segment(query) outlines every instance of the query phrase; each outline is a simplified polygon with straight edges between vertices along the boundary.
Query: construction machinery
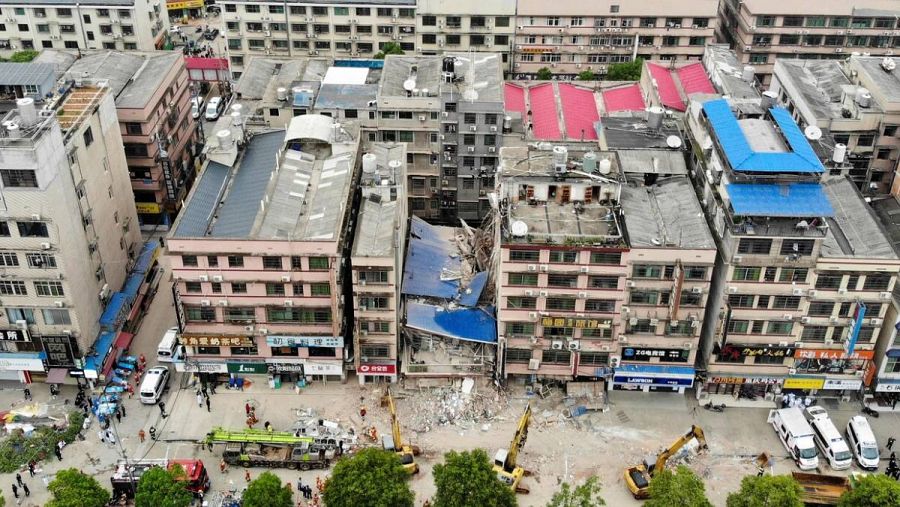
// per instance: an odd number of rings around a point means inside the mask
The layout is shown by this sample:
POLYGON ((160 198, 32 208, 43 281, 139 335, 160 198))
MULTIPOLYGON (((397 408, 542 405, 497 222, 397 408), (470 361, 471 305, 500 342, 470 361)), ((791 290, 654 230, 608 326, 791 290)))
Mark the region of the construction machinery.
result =
POLYGON ((395 405, 389 388, 385 396, 389 409, 391 417, 391 424, 392 430, 390 435, 384 435, 382 438, 382 444, 384 449, 395 453, 399 457, 404 468, 410 475, 418 473, 419 468, 417 463, 415 463, 414 456, 418 456, 421 451, 417 446, 408 445, 403 443, 402 439, 400 426, 396 411, 395 405))
POLYGON ((140 460, 120 460, 116 463, 116 467, 111 479, 111 483, 113 490, 113 498, 117 499, 124 495, 128 498, 134 498, 142 475, 154 467, 158 467, 172 471, 178 465, 184 473, 177 476, 177 480, 184 484, 185 488, 198 498, 203 498, 204 494, 210 490, 211 482, 202 460, 196 459, 142 459, 140 460))
POLYGON ((844 476, 840 476, 801 472, 792 472, 792 476, 801 487, 801 499, 805 505, 837 505, 841 496, 852 488, 852 484, 851 480, 844 476))
POLYGON ((204 442, 211 450, 213 444, 225 443, 223 459, 226 463, 250 467, 260 466, 267 467, 282 467, 305 470, 328 467, 332 461, 344 451, 345 442, 332 438, 319 438, 287 432, 278 432, 252 429, 235 431, 216 428, 208 434, 204 442))
POLYGON ((699 426, 693 425, 690 431, 683 435, 670 446, 658 454, 654 464, 647 459, 641 464, 626 468, 624 474, 625 482, 628 488, 636 499, 645 499, 649 497, 649 486, 650 480, 664 469, 669 458, 676 454, 682 447, 695 438, 701 451, 708 449, 704 433, 699 426))
POLYGON ((498 479, 507 485, 517 493, 528 493, 529 489, 520 482, 525 474, 526 476, 526 470, 517 463, 518 455, 526 442, 528 430, 531 421, 532 413, 531 407, 529 403, 519 421, 517 429, 508 449, 499 449, 495 455, 493 469, 497 475, 498 479))

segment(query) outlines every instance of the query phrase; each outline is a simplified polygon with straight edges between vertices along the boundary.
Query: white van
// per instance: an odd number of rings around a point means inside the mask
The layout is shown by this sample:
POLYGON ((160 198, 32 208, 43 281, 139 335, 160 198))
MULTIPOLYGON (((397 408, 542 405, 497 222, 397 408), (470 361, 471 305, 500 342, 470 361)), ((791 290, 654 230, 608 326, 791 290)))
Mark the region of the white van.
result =
POLYGON ((168 388, 169 381, 170 377, 168 368, 163 366, 159 366, 149 369, 146 373, 140 387, 140 401, 145 404, 154 404, 158 403, 163 394, 168 388))
POLYGON ((174 327, 167 330, 158 345, 157 356, 157 360, 160 362, 171 362, 174 360, 178 359, 177 354, 179 343, 177 334, 178 332, 178 327, 174 327))
POLYGON ((853 456, 848 446, 831 420, 824 408, 816 406, 806 408, 806 416, 813 430, 814 440, 833 470, 845 470, 851 466, 853 456))
POLYGON ((862 416, 858 415, 851 418, 847 425, 846 432, 847 442, 856 458, 858 463, 861 468, 872 471, 877 471, 880 461, 880 454, 874 434, 867 419, 862 416))
POLYGON ((206 106, 205 117, 206 120, 215 120, 219 118, 221 112, 222 102, 222 97, 216 96, 211 98, 206 106))
POLYGON ((818 466, 817 451, 813 436, 815 434, 799 408, 793 407, 774 410, 770 411, 767 421, 772 425, 782 443, 791 455, 801 470, 815 470, 818 466))

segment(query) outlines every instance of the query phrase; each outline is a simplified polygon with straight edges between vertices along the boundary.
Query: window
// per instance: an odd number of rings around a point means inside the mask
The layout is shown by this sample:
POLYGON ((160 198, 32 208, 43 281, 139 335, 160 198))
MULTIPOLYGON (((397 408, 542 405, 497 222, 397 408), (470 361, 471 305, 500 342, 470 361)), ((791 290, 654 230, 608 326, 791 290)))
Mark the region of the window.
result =
POLYGON ((567 350, 562 350, 544 349, 542 356, 542 362, 546 364, 570 364, 571 356, 571 352, 567 350))
POLYGON ((198 267, 198 257, 195 255, 182 255, 181 258, 183 267, 198 267))
POLYGON ((244 282, 231 282, 231 292, 234 294, 243 294, 247 293, 247 284, 244 282))
POLYGON ((528 363, 532 357, 532 353, 530 349, 513 349, 511 348, 506 350, 506 358, 507 362, 512 363, 528 363))
POLYGON ((71 325, 71 320, 68 309, 43 309, 42 314, 45 325, 71 325))
POLYGON ((617 265, 621 264, 621 253, 617 252, 612 252, 608 253, 604 252, 592 252, 590 260, 591 264, 598 264, 617 265))
POLYGON ((55 258, 53 255, 40 253, 28 253, 26 256, 27 263, 30 268, 57 268, 57 263, 55 258))
POLYGON ((304 287, 303 283, 293 283, 292 286, 292 292, 293 296, 303 296, 304 294, 304 287))
POLYGON ((826 20, 824 16, 810 16, 805 18, 805 26, 810 27, 826 27, 826 20))
POLYGON ((782 34, 779 38, 779 43, 782 45, 798 45, 800 42, 800 36, 792 34, 782 34))
POLYGON ((816 289, 833 290, 840 288, 844 274, 833 274, 821 273, 816 280, 816 289))
POLYGON ((390 8, 377 8, 377 15, 380 17, 391 17, 393 14, 393 10, 390 8))
POLYGON ((857 143, 858 146, 869 147, 873 145, 874 143, 875 134, 870 133, 868 134, 862 134, 858 136, 857 143))
POLYGON ((19 266, 18 258, 16 254, 11 252, 4 252, 0 254, 0 266, 7 267, 12 267, 19 266))
POLYGON ((360 282, 364 282, 370 284, 385 284, 389 283, 389 278, 388 271, 380 270, 376 271, 358 271, 358 278, 360 282))
POLYGON ((312 296, 329 296, 331 293, 331 288, 330 284, 326 282, 327 283, 310 283, 310 292, 312 296))
POLYGON ((436 26, 437 22, 437 20, 436 16, 430 15, 425 15, 427 16, 422 16, 422 22, 423 26, 436 26))
POLYGON ((808 274, 808 268, 782 268, 779 278, 779 282, 798 282, 803 283, 806 281, 808 274))
POLYGON ((706 278, 707 268, 703 266, 684 266, 684 275, 685 279, 692 280, 703 280, 706 278))
POLYGON ((833 17, 830 21, 830 27, 845 27, 849 26, 849 18, 837 17, 833 17))
POLYGON ((44 297, 55 297, 64 296, 64 290, 61 282, 55 281, 35 281, 34 284, 37 295, 44 297))
POLYGON ((189 281, 185 283, 186 292, 191 293, 202 293, 202 286, 201 282, 189 281))
POLYGON ((577 261, 578 253, 576 252, 555 250, 550 252, 550 262, 555 263, 573 263, 577 261))
POLYGON ((754 302, 755 296, 751 295, 729 295, 728 300, 728 304, 733 308, 752 308, 754 302))
MULTIPOLYGON (((334 10, 334 15, 337 16, 348 16, 349 14, 349 8, 345 7, 335 7, 334 10)), ((315 11, 316 7, 314 7, 315 11)))
POLYGON ((827 317, 832 315, 834 309, 835 303, 831 302, 811 302, 809 306, 808 313, 809 316, 827 317))
POLYGON ((535 324, 528 322, 507 322, 506 325, 506 331, 507 335, 512 336, 534 336, 534 330, 535 324))
POLYGON ((380 310, 389 309, 389 300, 387 297, 377 296, 367 296, 359 298, 359 305, 361 310, 380 310))
POLYGON ((750 57, 750 63, 755 64, 763 64, 767 63, 768 59, 768 55, 766 54, 751 54, 750 57))
POLYGON ((27 290, 24 281, 14 281, 0 280, 0 295, 27 295, 27 290))
POLYGON ((329 262, 328 257, 309 257, 308 261, 310 270, 325 270, 329 269, 329 262))
POLYGON ((615 313, 616 300, 594 299, 588 299, 585 304, 585 311, 607 313, 615 313))
POLYGON ((890 285, 891 275, 881 274, 871 274, 867 275, 863 284, 863 290, 872 291, 886 291, 890 285))
POLYGON ((537 262, 539 259, 540 250, 510 250, 510 261, 517 262, 537 262))
POLYGON ((789 255, 793 254, 798 255, 811 255, 815 244, 815 240, 800 240, 802 239, 791 240, 785 239, 782 244, 780 251, 781 255, 789 255))
POLYGON ((189 321, 196 321, 211 322, 216 320, 215 310, 213 307, 195 306, 188 306, 184 306, 185 318, 189 321))
POLYGON ((761 273, 761 267, 735 267, 732 276, 732 280, 737 281, 758 281, 761 273))
POLYGON ((548 278, 548 286, 552 287, 577 288, 578 275, 571 275, 551 274, 548 278))
POLYGON ((32 222, 17 222, 17 226, 20 237, 50 237, 46 223, 42 222, 32 222))
POLYGON ((211 292, 214 293, 222 293, 222 283, 216 282, 212 282, 211 285, 211 292))
POLYGON ((551 17, 547 17, 546 24, 548 26, 559 26, 560 24, 560 17, 556 16, 549 16, 551 17))
POLYGON ((801 298, 798 296, 774 296, 773 299, 772 309, 795 309, 799 308, 801 298))
POLYGON ((771 250, 772 239, 745 238, 740 240, 738 247, 738 254, 756 254, 767 255, 771 250))
POLYGON ((633 265, 633 278, 648 278, 659 279, 662 273, 662 267, 657 265, 633 265))
POLYGON ((618 288, 619 277, 615 276, 590 276, 588 282, 589 288, 614 289, 618 288))
POLYGON ((234 323, 238 322, 247 323, 256 321, 255 309, 254 307, 227 307, 224 311, 224 316, 225 322, 234 323))
POLYGON ((614 5, 610 5, 610 13, 618 13, 620 9, 620 6, 617 4, 612 4, 614 5))
POLYGON ((31 170, 20 170, 6 169, 4 170, 0 170, 0 174, 2 177, 3 186, 8 188, 12 187, 21 188, 34 188, 38 187, 35 171, 31 170))
POLYGON ((794 322, 769 322, 767 327, 766 334, 787 335, 792 334, 794 322))
POLYGON ((657 305, 659 302, 659 292, 650 290, 636 289, 631 291, 630 302, 631 304, 640 305, 657 305))
MULTIPOLYGON (((291 15, 302 15, 306 14, 306 7, 304 6, 290 6, 289 11, 291 15)), ((227 7, 232 5, 226 4, 227 7)), ((230 12, 234 12, 233 9, 232 11, 228 11, 230 12)))
POLYGON ((706 37, 698 36, 691 36, 693 37, 689 37, 689 45, 692 46, 704 46, 706 43, 706 37))
POLYGON ((508 273, 508 285, 529 286, 537 286, 538 282, 538 274, 520 273, 508 273))
POLYGON ((630 323, 634 321, 630 321, 626 332, 633 333, 656 333, 656 326, 652 326, 650 319, 637 319, 636 323, 632 324, 630 323))
POLYGON ((536 298, 532 297, 510 296, 507 299, 507 309, 536 309, 536 298))
POLYGON ((269 282, 265 284, 266 288, 266 296, 284 296, 286 293, 285 289, 285 285, 281 283, 269 282))
POLYGON ((827 326, 805 326, 801 335, 801 341, 808 342, 824 342, 827 334, 828 328, 827 326))
POLYGON ((370 333, 386 334, 391 332, 391 327, 390 322, 384 321, 378 321, 360 320, 360 328, 370 333))
POLYGON ((729 333, 742 334, 747 334, 749 327, 749 320, 730 320, 727 328, 729 333))
POLYGON ((218 257, 216 256, 207 256, 207 262, 209 267, 218 267, 218 257))
POLYGON ((278 256, 263 256, 263 268, 266 270, 279 270, 283 269, 282 258, 278 256))
POLYGON ((698 306, 702 305, 703 297, 702 293, 696 293, 690 290, 684 290, 681 292, 680 303, 681 306, 698 306))
POLYGON ((803 25, 804 18, 801 16, 784 16, 782 26, 791 27, 798 27, 803 25))

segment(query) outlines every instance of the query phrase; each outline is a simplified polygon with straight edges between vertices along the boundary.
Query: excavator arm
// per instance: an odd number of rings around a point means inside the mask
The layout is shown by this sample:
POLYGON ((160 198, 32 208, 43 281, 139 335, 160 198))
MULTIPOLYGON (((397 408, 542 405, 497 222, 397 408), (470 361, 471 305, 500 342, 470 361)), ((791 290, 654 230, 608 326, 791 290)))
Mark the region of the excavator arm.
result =
POLYGON ((529 403, 519 421, 517 430, 510 444, 508 453, 504 465, 504 469, 508 471, 513 470, 517 465, 517 457, 520 450, 524 445, 526 441, 532 413, 531 407, 529 403))
POLYGON ((387 394, 388 403, 391 417, 392 435, 394 442, 395 448, 399 450, 403 448, 403 444, 401 438, 401 434, 400 425, 397 416, 394 402, 389 388, 387 394))
POLYGON ((655 475, 665 468, 667 461, 686 444, 693 439, 697 439, 700 449, 704 450, 708 448, 703 431, 699 426, 693 425, 690 431, 682 436, 668 448, 663 451, 658 455, 656 463, 651 471, 651 475, 655 475))

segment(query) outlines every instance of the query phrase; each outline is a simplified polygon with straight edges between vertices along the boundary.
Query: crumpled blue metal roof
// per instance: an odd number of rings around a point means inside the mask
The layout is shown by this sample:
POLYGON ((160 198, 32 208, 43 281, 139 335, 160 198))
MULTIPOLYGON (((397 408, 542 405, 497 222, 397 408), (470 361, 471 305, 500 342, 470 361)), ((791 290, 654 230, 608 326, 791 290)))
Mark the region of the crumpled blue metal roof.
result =
POLYGON ((132 299, 136 297, 140 287, 146 278, 146 274, 153 260, 159 246, 159 241, 154 239, 148 241, 143 245, 142 250, 137 259, 124 285, 122 292, 132 299))
POLYGON ((96 371, 100 371, 108 353, 117 334, 117 331, 107 331, 100 334, 93 347, 97 355, 95 356, 86 356, 84 370, 96 371))
POLYGON ((110 300, 99 321, 101 327, 111 330, 117 329, 119 323, 120 317, 124 317, 125 307, 130 301, 128 295, 121 292, 112 293, 110 300))
POLYGON ((477 306, 479 300, 482 292, 488 280, 488 272, 480 272, 475 274, 469 284, 468 288, 461 293, 459 299, 459 304, 464 306, 471 307, 477 306))
POLYGON ((817 183, 801 183, 781 184, 773 183, 755 184, 732 184, 726 185, 726 190, 729 196, 735 214, 750 216, 792 217, 829 217, 835 215, 832 206, 821 185, 817 183))
POLYGON ((496 319, 483 308, 462 308, 448 309, 438 306, 414 302, 408 302, 406 314, 407 327, 438 335, 444 336, 461 340, 492 344, 497 342, 496 319))
POLYGON ((402 293, 408 295, 425 296, 452 299, 459 293, 459 280, 441 280, 441 274, 443 270, 461 272, 461 259, 457 257, 451 257, 451 250, 452 244, 446 239, 440 236, 438 227, 429 224, 420 218, 413 216, 410 225, 410 237, 407 256, 404 271, 402 293))
POLYGON ((792 152, 757 152, 753 151, 744 133, 730 108, 726 99, 718 99, 705 102, 702 107, 733 170, 750 172, 789 173, 824 173, 824 167, 787 110, 778 106, 769 110, 792 152))

